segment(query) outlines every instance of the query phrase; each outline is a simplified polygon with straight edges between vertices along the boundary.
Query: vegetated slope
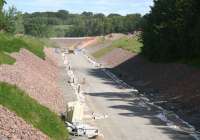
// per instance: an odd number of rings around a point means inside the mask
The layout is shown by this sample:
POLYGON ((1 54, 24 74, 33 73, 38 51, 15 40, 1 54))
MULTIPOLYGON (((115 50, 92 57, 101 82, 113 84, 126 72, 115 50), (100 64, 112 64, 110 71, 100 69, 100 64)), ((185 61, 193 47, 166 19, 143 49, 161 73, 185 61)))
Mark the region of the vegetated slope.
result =
POLYGON ((0 64, 7 64, 11 65, 15 63, 15 59, 10 56, 8 56, 10 55, 5 53, 5 52, 0 52, 0 64))
POLYGON ((16 114, 10 111, 6 108, 2 106, 0 106, 0 127, 1 127, 0 131, 0 135, 1 137, 3 136, 7 138, 9 138, 13 140, 19 139, 24 140, 30 139, 34 140, 38 139, 42 140, 46 140, 49 138, 46 136, 38 130, 34 128, 30 125, 26 123, 23 119, 19 118, 16 114))
POLYGON ((0 33, 0 60, 1 64, 11 64, 9 65, 0 65, 0 80, 8 82, 14 84, 16 84, 21 87, 25 90, 29 89, 30 92, 26 92, 32 95, 36 99, 40 101, 43 97, 42 103, 46 105, 53 104, 51 109, 57 112, 62 112, 57 110, 61 109, 61 110, 65 107, 57 106, 55 102, 63 103, 62 100, 58 98, 59 101, 57 101, 55 96, 60 96, 61 99, 61 93, 57 86, 56 82, 56 78, 58 73, 56 66, 48 61, 50 57, 48 57, 49 53, 51 49, 45 49, 47 51, 46 56, 46 61, 45 56, 44 47, 46 44, 42 41, 36 38, 26 36, 22 36, 18 37, 3 33, 0 33), (52 92, 54 92, 54 97, 50 96, 52 92), (60 109, 54 109, 58 107, 60 109), (15 62, 17 63, 12 66, 15 62), (50 100, 46 100, 46 98, 49 99, 50 100))
POLYGON ((131 52, 138 53, 141 51, 142 43, 139 42, 139 38, 136 36, 127 36, 114 40, 112 40, 110 41, 106 39, 103 43, 106 44, 105 47, 102 48, 92 54, 95 58, 100 58, 102 57, 113 50, 117 48, 124 48, 122 49, 127 50, 131 52))
POLYGON ((183 64, 171 63, 163 64, 165 63, 154 63, 150 62, 141 56, 136 53, 132 53, 122 49, 118 49, 114 48, 113 50, 107 52, 97 60, 109 65, 111 71, 113 72, 122 79, 135 87, 136 87, 146 94, 147 96, 160 105, 164 107, 174 111, 179 114, 182 118, 186 120, 198 128, 200 128, 200 115, 199 117, 200 111, 200 78, 199 80, 200 73, 200 69, 196 68, 183 64))
MULTIPOLYGON (((93 42, 89 44, 86 46, 85 47, 87 52, 91 54, 95 57, 95 53, 99 53, 98 52, 100 53, 101 56, 101 52, 98 51, 100 51, 104 49, 105 48, 109 48, 113 41, 118 40, 126 36, 124 35, 126 34, 116 33, 111 33, 113 34, 109 34, 105 36, 98 36, 94 38, 93 42)), ((96 57, 98 57, 97 55, 96 57)))
POLYGON ((123 35, 116 37, 115 38, 115 33, 113 39, 109 39, 108 36, 104 38, 104 40, 101 39, 100 41, 92 46, 87 48, 88 52, 92 54, 92 56, 102 63, 103 63, 109 66, 109 67, 113 67, 119 65, 119 64, 124 62, 134 56, 131 52, 138 53, 141 51, 142 43, 139 42, 139 38, 136 36, 131 35, 127 36, 123 35))
MULTIPOLYGON (((48 109, 44 107, 32 99, 21 90, 15 86, 0 82, 0 104, 6 107, 12 111, 16 112, 17 115, 21 117, 27 122, 40 130, 51 138, 57 140, 62 140, 67 138, 67 133, 63 123, 61 121, 56 114, 52 112, 48 109)), ((20 128, 14 128, 15 130, 22 131, 18 133, 14 132, 13 132, 15 137, 20 138, 20 137, 24 137, 23 139, 27 138, 28 139, 36 137, 38 133, 40 134, 40 138, 36 138, 39 139, 48 139, 47 137, 41 134, 37 132, 35 136, 31 136, 31 134, 29 133, 25 133, 31 131, 29 132, 34 132, 34 128, 33 130, 23 130, 23 126, 24 126, 29 129, 33 129, 24 122, 21 123, 24 125, 22 126, 16 126, 20 128), (19 134, 23 132, 24 134, 19 134)), ((12 123, 9 123, 4 126, 3 125, 7 121, 2 119, 1 128, 3 127, 3 130, 0 130, 5 135, 6 133, 4 132, 7 127, 9 133, 12 133, 12 123)), ((12 113, 9 114, 9 112, 3 108, 0 108, 5 111, 6 115, 13 116, 15 115, 12 113)), ((14 122, 19 122, 19 119, 14 120, 15 118, 15 117, 9 121, 14 122)))
MULTIPOLYGON (((7 136, 12 139, 31 139, 38 136, 40 140, 39 132, 34 129, 29 125, 25 123, 26 122, 32 125, 40 130, 51 138, 61 140, 65 139, 67 136, 67 132, 57 116, 59 112, 60 113, 65 111, 65 105, 62 92, 58 84, 59 74, 59 70, 57 64, 56 56, 52 58, 54 50, 55 49, 47 48, 44 49, 44 43, 34 38, 28 37, 16 37, 9 35, 1 34, 5 39, 0 38, 0 51, 4 56, 0 55, 0 62, 2 62, 0 66, 0 81, 5 82, 12 85, 1 84, 1 92, 0 105, 8 108, 10 111, 3 111, 1 112, 0 125, 1 129, 0 131, 0 135, 7 136), (14 116, 7 125, 3 125, 9 120, 9 116, 14 116), (18 88, 11 86, 15 84, 18 88), (27 131, 23 130, 27 126, 27 131), (17 113, 18 117, 13 114, 17 113), (21 88, 24 92, 22 94, 21 88), (23 118, 25 121, 21 122, 23 118), (14 111, 15 113, 9 112, 14 111)), ((41 135, 41 139, 48 137, 43 135, 45 134, 41 135)))
POLYGON ((16 84, 19 87, 27 92, 31 97, 35 99, 40 103, 48 107, 53 111, 58 112, 63 112, 65 109, 65 105, 62 92, 59 87, 57 83, 58 77, 59 72, 55 65, 53 65, 43 60, 24 49, 23 49, 18 53, 14 53, 13 52, 12 57, 16 59, 16 63, 13 65, 1 65, 0 68, 0 81, 4 81, 12 84, 16 84))
POLYGON ((38 39, 37 39, 30 37, 27 36, 15 37, 14 36, 2 33, 0 33, 0 63, 3 64, 13 64, 15 62, 13 58, 9 57, 8 53, 19 52, 20 49, 23 48, 24 48, 30 51, 39 57, 43 59, 45 59, 45 55, 43 51, 44 47, 44 43, 38 39))

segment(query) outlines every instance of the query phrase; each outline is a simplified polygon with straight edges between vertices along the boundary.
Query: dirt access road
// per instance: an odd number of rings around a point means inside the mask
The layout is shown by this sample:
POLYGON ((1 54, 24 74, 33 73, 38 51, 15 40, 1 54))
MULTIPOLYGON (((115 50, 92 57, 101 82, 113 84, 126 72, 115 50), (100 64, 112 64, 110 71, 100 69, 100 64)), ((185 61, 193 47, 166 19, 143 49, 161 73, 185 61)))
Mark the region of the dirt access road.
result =
POLYGON ((154 107, 146 104, 141 98, 131 96, 130 89, 123 88, 119 88, 119 85, 105 74, 102 69, 96 68, 90 63, 82 53, 77 53, 68 55, 68 59, 71 66, 72 67, 77 78, 80 80, 85 78, 86 84, 82 85, 82 88, 85 92, 86 103, 90 111, 87 111, 86 116, 93 114, 99 114, 96 116, 105 116, 98 118, 98 117, 94 120, 90 120, 90 122, 96 125, 100 130, 103 135, 105 140, 193 140, 194 138, 190 135, 186 133, 181 131, 175 127, 166 125, 166 122, 161 121, 157 116, 161 111, 154 107))

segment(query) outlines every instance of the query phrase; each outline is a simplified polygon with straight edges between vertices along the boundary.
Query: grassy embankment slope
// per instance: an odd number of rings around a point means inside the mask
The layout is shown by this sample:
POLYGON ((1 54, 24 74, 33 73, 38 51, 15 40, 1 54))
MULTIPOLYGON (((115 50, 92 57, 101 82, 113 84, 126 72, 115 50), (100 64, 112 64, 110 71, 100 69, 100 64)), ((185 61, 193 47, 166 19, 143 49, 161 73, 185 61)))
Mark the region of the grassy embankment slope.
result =
MULTIPOLYGON (((129 51, 135 53, 140 53, 141 51, 141 47, 143 46, 141 42, 140 42, 138 37, 130 37, 132 38, 126 37, 124 37, 118 40, 112 41, 111 45, 108 47, 106 47, 97 51, 98 52, 96 52, 91 55, 97 59, 101 58, 102 57, 113 50, 113 49, 117 48, 121 48, 129 51)), ((103 41, 102 42, 101 38, 99 42, 102 43, 103 41)))
POLYGON ((7 84, 7 83, 0 82, 0 104, 15 112, 18 116, 22 117, 24 120, 40 130, 51 138, 55 140, 65 140, 67 137, 67 132, 63 124, 56 114, 52 112, 47 108, 41 105, 27 95, 21 90, 15 86, 7 84))
MULTIPOLYGON (((99 59, 106 55, 106 54, 110 52, 116 48, 121 48, 125 50, 127 50, 133 53, 137 54, 141 53, 142 49, 141 49, 143 46, 142 42, 140 42, 138 37, 134 37, 130 38, 126 37, 124 37, 118 40, 112 41, 110 46, 99 50, 93 53, 92 56, 97 59, 99 59)), ((200 68, 200 59, 198 58, 193 58, 195 59, 185 60, 187 59, 182 59, 170 62, 172 63, 174 62, 178 64, 186 64, 193 67, 200 68)), ((98 44, 105 44, 109 42, 101 38, 100 40, 99 38, 98 44)), ((159 60, 155 60, 151 62, 159 62, 159 60)), ((167 64, 165 63, 167 62, 163 61, 164 64, 167 64)))
MULTIPOLYGON (((11 85, 7 83, 0 82, 0 104, 15 112, 18 116, 22 117, 24 120, 40 130, 45 134, 54 140, 63 140, 67 139, 67 131, 64 125, 56 114, 52 112, 47 108, 41 105, 36 101, 25 94, 26 93, 15 86, 11 85)), ((8 55, 10 54, 8 53, 17 52, 22 48, 24 48, 30 51, 39 57, 43 59, 45 59, 45 54, 43 50, 44 48, 44 42, 40 41, 37 39, 30 37, 15 37, 10 35, 0 34, 0 64, 13 64, 15 63, 15 59, 8 55)))
POLYGON ((44 47, 44 43, 41 41, 32 37, 15 37, 11 35, 3 34, 1 32, 0 37, 0 64, 13 64, 15 63, 15 59, 10 56, 9 57, 9 53, 18 52, 22 48, 24 48, 30 51, 39 57, 43 59, 45 59, 45 55, 43 51, 44 47))

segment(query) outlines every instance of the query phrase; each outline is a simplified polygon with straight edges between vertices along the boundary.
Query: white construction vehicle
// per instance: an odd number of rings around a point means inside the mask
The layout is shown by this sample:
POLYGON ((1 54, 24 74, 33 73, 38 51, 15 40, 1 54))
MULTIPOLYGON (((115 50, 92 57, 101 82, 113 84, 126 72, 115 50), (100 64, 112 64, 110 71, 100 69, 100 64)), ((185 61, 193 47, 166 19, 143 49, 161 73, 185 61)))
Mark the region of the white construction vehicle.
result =
POLYGON ((91 139, 91 138, 95 138, 97 137, 99 132, 98 133, 98 129, 94 127, 87 124, 82 123, 83 117, 83 107, 81 103, 76 101, 74 102, 69 102, 68 104, 66 118, 68 119, 66 119, 67 121, 65 122, 67 126, 69 133, 74 136, 84 136, 91 139))
POLYGON ((74 136, 85 136, 90 139, 95 138, 98 136, 98 129, 86 124, 77 123, 71 124, 73 123, 66 122, 69 133, 74 136))

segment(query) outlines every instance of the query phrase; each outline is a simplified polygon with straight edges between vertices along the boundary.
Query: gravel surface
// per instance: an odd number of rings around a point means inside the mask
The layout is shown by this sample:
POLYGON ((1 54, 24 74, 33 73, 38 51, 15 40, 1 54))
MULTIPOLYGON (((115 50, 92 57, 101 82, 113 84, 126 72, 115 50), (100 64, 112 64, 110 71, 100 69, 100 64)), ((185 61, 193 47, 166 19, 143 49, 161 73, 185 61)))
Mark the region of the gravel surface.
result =
POLYGON ((34 128, 30 125, 25 122, 25 121, 20 118, 16 116, 16 114, 11 112, 7 109, 1 106, 0 107, 0 140, 1 138, 1 137, 5 137, 9 139, 10 140, 48 140, 49 138, 38 130, 34 128))
POLYGON ((63 97, 63 94, 58 85, 58 80, 59 70, 56 66, 56 60, 54 59, 50 59, 53 54, 52 53, 53 49, 46 49, 47 59, 48 60, 43 60, 24 49, 23 49, 18 53, 13 53, 12 56, 17 60, 15 64, 10 66, 11 65, 1 65, 0 68, 0 81, 4 81, 9 83, 11 84, 15 84, 20 88, 26 91, 27 94, 38 101, 38 102, 52 110, 58 113, 65 111, 65 105, 63 97))

